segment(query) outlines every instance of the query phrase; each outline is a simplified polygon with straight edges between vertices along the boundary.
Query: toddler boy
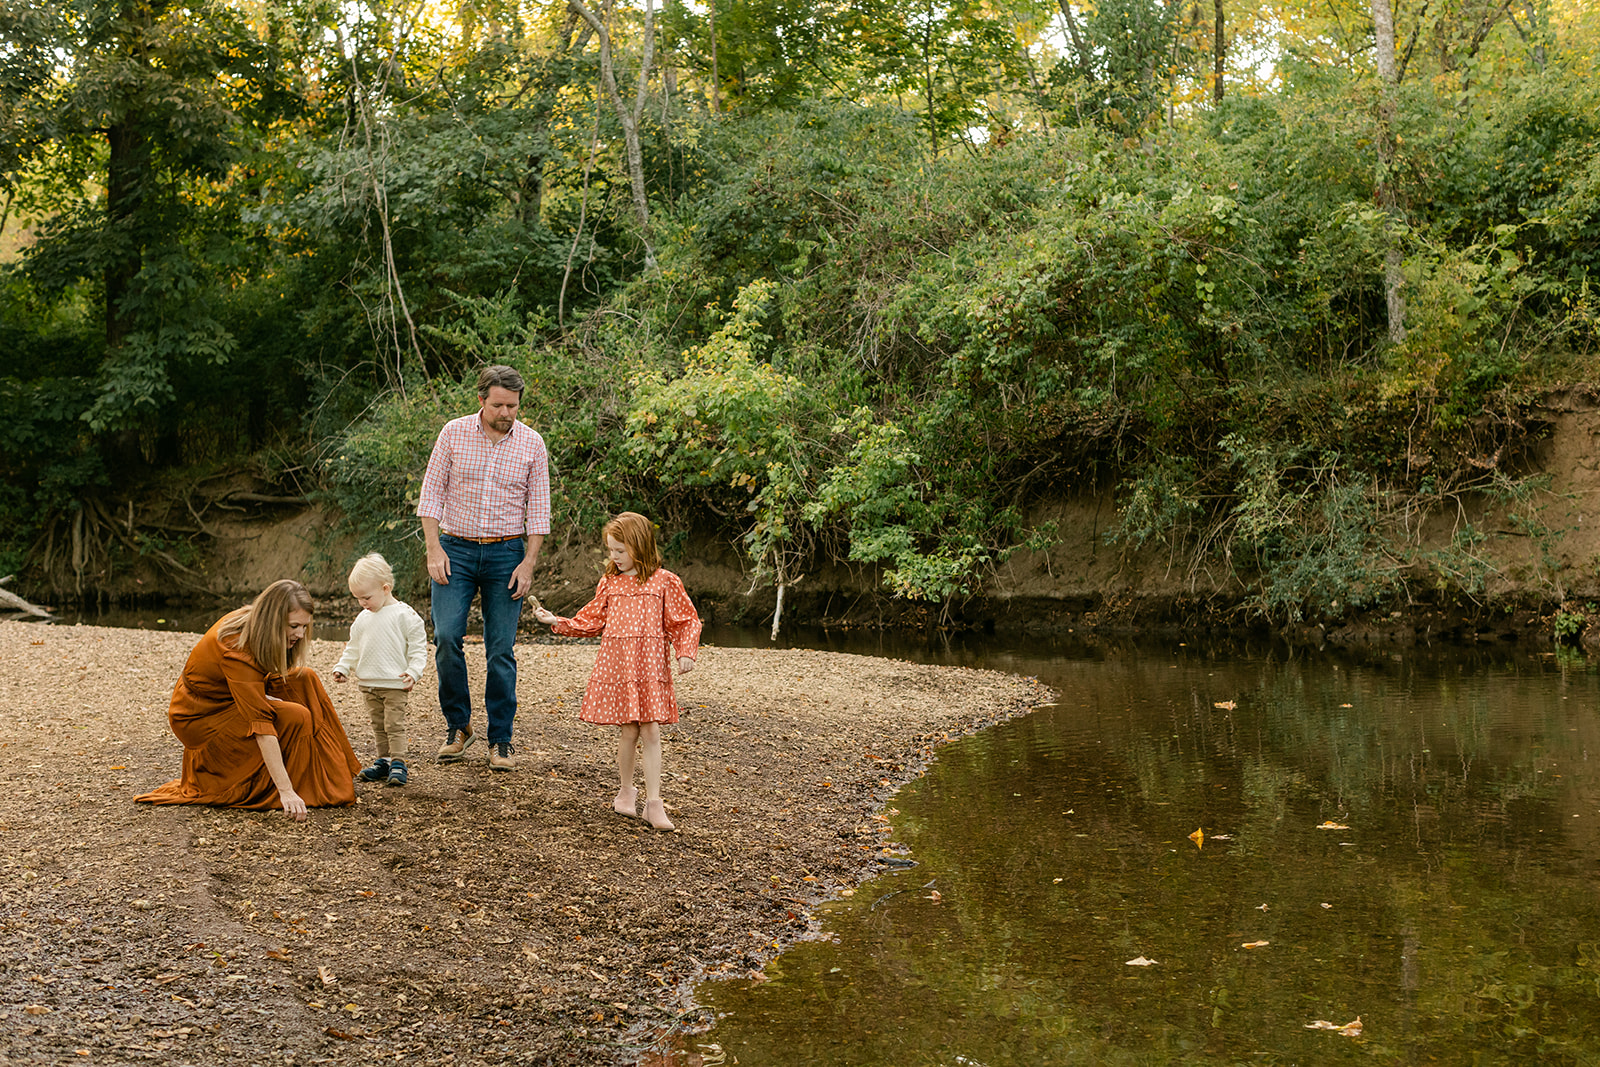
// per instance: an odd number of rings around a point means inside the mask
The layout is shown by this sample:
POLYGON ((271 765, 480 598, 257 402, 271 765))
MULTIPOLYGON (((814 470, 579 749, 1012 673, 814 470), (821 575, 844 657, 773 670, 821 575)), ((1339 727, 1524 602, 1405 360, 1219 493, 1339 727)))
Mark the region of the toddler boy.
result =
POLYGON ((424 624, 416 610, 391 596, 394 583, 393 571, 381 555, 374 553, 357 560, 348 579, 350 591, 363 609, 351 626, 349 643, 331 675, 340 684, 355 676, 370 714, 377 746, 377 759, 357 775, 358 782, 386 782, 390 787, 408 784, 406 715, 409 693, 426 669, 427 642, 424 624))

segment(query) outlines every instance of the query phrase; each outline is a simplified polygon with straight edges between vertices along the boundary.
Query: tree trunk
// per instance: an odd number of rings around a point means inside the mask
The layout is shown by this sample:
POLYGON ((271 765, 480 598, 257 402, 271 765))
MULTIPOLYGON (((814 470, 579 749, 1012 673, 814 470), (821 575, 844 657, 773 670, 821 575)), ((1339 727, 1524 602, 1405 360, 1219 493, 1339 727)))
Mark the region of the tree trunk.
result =
POLYGON ((534 225, 540 220, 542 209, 543 172, 544 158, 542 154, 535 153, 528 156, 519 182, 516 212, 519 222, 526 226, 534 225))
POLYGON ((1224 12, 1223 0, 1214 0, 1214 22, 1213 99, 1214 103, 1220 103, 1224 97, 1224 69, 1225 57, 1224 12))
POLYGON ((1092 84, 1094 80, 1092 60, 1092 52, 1080 34, 1068 0, 1058 0, 1058 7, 1063 19, 1067 32, 1077 55, 1079 72, 1084 79, 1092 84))
MULTIPOLYGON (((104 327, 107 350, 118 349, 134 326, 133 316, 122 307, 142 267, 141 236, 133 231, 147 184, 152 181, 150 147, 138 118, 135 101, 125 97, 112 104, 125 109, 105 131, 107 139, 106 235, 107 256, 103 274, 105 292, 104 327)), ((122 23, 122 60, 148 71, 147 41, 156 7, 124 2, 118 8, 118 21, 122 23)), ((149 80, 146 72, 140 79, 149 80)))
POLYGON ((104 270, 105 305, 104 322, 106 346, 109 351, 119 348, 132 328, 132 316, 121 307, 141 267, 139 236, 131 231, 143 182, 149 179, 147 142, 135 121, 124 119, 107 130, 108 150, 106 207, 109 253, 104 270))
MULTIPOLYGON (((1398 193, 1394 184, 1394 171, 1396 163, 1396 143, 1393 130, 1396 107, 1395 93, 1398 81, 1395 52, 1395 35, 1392 11, 1389 0, 1371 0, 1376 46, 1376 66, 1382 84, 1380 90, 1378 146, 1380 175, 1374 193, 1378 204, 1390 218, 1392 229, 1398 229, 1402 216, 1398 193)), ((1389 341, 1397 345, 1406 337, 1406 307, 1403 292, 1402 255, 1392 232, 1385 256, 1385 289, 1389 341)))
POLYGON ((644 250, 645 272, 655 274, 658 268, 652 240, 650 217, 643 172, 639 128, 644 108, 654 49, 654 17, 653 0, 645 0, 643 40, 641 47, 639 75, 632 106, 625 105, 615 79, 612 43, 608 28, 582 0, 569 0, 569 7, 578 14, 592 27, 600 42, 601 76, 604 91, 611 101, 623 130, 633 204, 644 250))
POLYGON ((708 0, 707 8, 708 12, 710 42, 711 80, 710 110, 713 115, 718 114, 720 106, 719 97, 720 84, 719 79, 717 44, 715 21, 715 0, 708 0))

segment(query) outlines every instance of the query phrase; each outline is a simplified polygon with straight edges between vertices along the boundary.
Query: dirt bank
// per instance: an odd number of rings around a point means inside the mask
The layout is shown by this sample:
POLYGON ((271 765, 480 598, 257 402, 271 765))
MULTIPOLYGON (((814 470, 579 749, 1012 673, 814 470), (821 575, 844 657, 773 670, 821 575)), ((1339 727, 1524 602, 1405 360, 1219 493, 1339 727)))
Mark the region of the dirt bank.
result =
MULTIPOLYGON (((1315 644, 1405 643, 1414 640, 1550 639, 1556 614, 1596 616, 1590 639, 1600 638, 1600 446, 1600 394, 1586 385, 1552 392, 1527 411, 1515 435, 1516 448, 1466 460, 1481 489, 1408 498, 1385 513, 1372 550, 1400 581, 1377 611, 1334 610, 1293 633, 1315 644)), ((1268 625, 1250 603, 1257 578, 1216 543, 1209 554, 1194 551, 1200 530, 1181 543, 1133 549, 1105 537, 1118 519, 1115 475, 1102 485, 1055 486, 1028 504, 1026 522, 1055 532, 1049 547, 1014 553, 997 566, 974 596, 945 605, 895 601, 886 595, 876 568, 815 559, 786 591, 785 623, 1022 632, 1165 630, 1174 632, 1231 631, 1268 625)), ((336 515, 296 498, 265 498, 276 502, 210 515, 192 550, 192 568, 177 573, 147 553, 51 586, 36 575, 21 575, 17 591, 69 610, 79 591, 113 598, 222 597, 241 603, 276 578, 298 576, 319 596, 343 603, 348 563, 373 546, 357 542, 336 515)), ((776 597, 772 588, 753 588, 735 534, 671 529, 668 565, 682 577, 707 620, 770 626, 776 597)), ((559 612, 579 606, 592 593, 599 557, 594 532, 557 523, 535 576, 535 592, 559 612)), ((425 600, 426 577, 419 571, 401 579, 415 600, 425 600)), ((1405 462, 1427 467, 1428 457, 1406 454, 1405 462)), ((236 501, 249 484, 227 486, 236 501)))
MULTIPOLYGON (((0 979, 0 1063, 252 1063, 629 1063, 668 1033, 702 1022, 685 995, 688 981, 723 970, 758 980, 761 961, 814 927, 810 909, 894 855, 888 825, 871 816, 897 785, 918 773, 942 741, 1026 710, 1049 695, 1034 681, 994 673, 813 652, 708 648, 679 691, 686 712, 666 740, 667 800, 680 832, 664 836, 613 815, 615 731, 580 724, 575 713, 594 647, 568 643, 521 646, 516 774, 490 774, 481 758, 449 768, 418 760, 408 788, 362 787, 356 807, 314 810, 308 824, 229 810, 135 806, 130 797, 177 774, 181 749, 164 724, 167 696, 193 635, 0 622, 1 915, 7 930, 0 979)), ((437 702, 425 683, 410 715, 418 752, 440 743, 437 702)), ((334 692, 358 755, 371 756, 370 728, 351 688, 334 692)), ((318 641, 312 662, 326 674, 340 646, 318 641)), ((481 646, 468 653, 480 686, 481 646)))

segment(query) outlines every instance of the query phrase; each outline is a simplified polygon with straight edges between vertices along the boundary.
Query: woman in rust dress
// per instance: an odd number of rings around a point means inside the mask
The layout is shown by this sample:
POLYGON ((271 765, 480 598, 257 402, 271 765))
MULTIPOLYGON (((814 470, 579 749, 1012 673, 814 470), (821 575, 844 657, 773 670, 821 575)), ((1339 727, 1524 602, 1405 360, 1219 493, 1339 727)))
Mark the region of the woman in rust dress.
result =
POLYGON ((135 800, 163 804, 204 804, 260 810, 280 809, 297 821, 305 820, 308 806, 348 805, 354 802, 354 774, 361 769, 320 677, 307 666, 312 600, 303 585, 291 579, 270 584, 250 605, 227 614, 209 629, 192 651, 170 699, 169 724, 184 747, 182 775, 135 800))

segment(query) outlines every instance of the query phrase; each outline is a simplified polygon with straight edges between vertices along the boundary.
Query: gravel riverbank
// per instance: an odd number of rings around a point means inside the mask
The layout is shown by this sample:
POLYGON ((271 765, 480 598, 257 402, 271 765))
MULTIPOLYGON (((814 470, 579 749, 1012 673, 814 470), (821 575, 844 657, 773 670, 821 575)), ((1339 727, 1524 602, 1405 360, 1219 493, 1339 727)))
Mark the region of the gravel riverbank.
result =
MULTIPOLYGON (((665 732, 666 801, 680 831, 665 835, 611 814, 616 730, 579 723, 576 712, 595 646, 575 643, 519 645, 518 772, 491 774, 479 745, 466 765, 438 766, 425 759, 443 738, 431 672, 412 701, 413 778, 404 790, 362 785, 354 808, 316 809, 302 826, 274 814, 132 804, 131 797, 177 775, 182 750, 164 720, 169 691, 196 636, 136 630, 0 622, 0 915, 7 931, 0 966, 0 1063, 218 1063, 626 1064, 703 1018, 687 996, 694 978, 727 971, 759 981, 763 960, 814 929, 811 907, 870 873, 894 848, 890 826, 870 817, 899 784, 917 775, 942 742, 1027 710, 1050 696, 1036 681, 985 671, 798 650, 704 648, 697 670, 677 682, 683 721, 665 732)), ((358 756, 371 758, 370 727, 353 686, 331 688, 358 756)), ((318 641, 312 663, 326 678, 341 646, 318 641)), ((482 690, 482 646, 468 646, 476 693, 482 690)))

